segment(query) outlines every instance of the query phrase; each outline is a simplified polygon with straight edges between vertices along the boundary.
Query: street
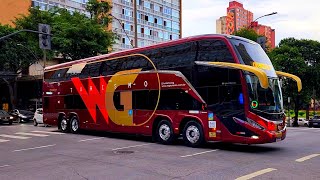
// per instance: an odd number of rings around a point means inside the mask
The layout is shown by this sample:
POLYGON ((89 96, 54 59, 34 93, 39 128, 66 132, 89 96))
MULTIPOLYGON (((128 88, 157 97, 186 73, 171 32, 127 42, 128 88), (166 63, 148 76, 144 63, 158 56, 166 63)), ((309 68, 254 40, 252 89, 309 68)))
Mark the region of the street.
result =
POLYGON ((284 141, 272 144, 254 145, 235 145, 219 143, 209 143, 200 148, 191 148, 184 146, 180 140, 173 145, 163 145, 151 142, 151 138, 95 132, 83 132, 79 134, 66 134, 58 132, 56 127, 45 127, 41 125, 35 127, 30 124, 15 124, 11 126, 5 125, 0 126, 0 179, 102 179, 238 179, 247 179, 256 177, 258 179, 320 179, 320 173, 319 169, 320 159, 319 137, 320 129, 303 127, 295 128, 289 127, 287 137, 284 141))

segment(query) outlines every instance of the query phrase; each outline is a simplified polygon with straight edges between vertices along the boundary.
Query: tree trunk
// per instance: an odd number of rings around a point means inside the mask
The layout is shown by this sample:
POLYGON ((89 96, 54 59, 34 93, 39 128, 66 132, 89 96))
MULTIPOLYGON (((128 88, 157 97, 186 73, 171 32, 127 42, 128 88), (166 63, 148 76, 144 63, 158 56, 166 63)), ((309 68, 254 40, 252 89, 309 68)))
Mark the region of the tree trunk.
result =
POLYGON ((299 98, 297 95, 296 100, 294 103, 294 112, 295 114, 293 123, 293 127, 298 127, 298 118, 299 104, 299 98))
POLYGON ((309 103, 306 108, 306 119, 309 120, 309 106, 310 108, 309 103))
POLYGON ((10 98, 10 102, 12 109, 15 109, 14 94, 13 88, 12 87, 9 81, 4 78, 2 78, 3 80, 7 85, 9 90, 10 98))

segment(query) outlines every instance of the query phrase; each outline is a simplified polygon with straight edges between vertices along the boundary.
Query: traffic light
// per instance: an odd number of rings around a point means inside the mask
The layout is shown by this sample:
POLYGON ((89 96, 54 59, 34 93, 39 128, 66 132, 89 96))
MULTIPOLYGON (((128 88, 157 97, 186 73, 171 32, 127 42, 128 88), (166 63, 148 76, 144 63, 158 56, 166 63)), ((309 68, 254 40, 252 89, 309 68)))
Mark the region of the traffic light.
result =
POLYGON ((46 24, 38 24, 39 38, 39 47, 42 49, 51 49, 51 38, 50 34, 51 30, 50 29, 50 25, 46 24))

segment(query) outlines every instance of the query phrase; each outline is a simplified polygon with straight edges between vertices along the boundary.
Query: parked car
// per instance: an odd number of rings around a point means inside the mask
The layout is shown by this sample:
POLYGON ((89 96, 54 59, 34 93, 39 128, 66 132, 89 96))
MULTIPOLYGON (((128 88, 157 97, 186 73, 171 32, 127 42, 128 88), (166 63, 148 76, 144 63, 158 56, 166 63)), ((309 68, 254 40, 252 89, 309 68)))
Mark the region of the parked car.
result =
MULTIPOLYGON (((308 120, 307 120, 303 118, 299 118, 298 121, 298 126, 303 126, 307 127, 308 125, 308 120)), ((293 126, 294 119, 291 119, 290 121, 290 125, 293 126)))
POLYGON ((33 121, 34 126, 37 126, 39 124, 43 124, 43 109, 42 108, 38 108, 38 110, 37 108, 34 114, 33 121))
POLYGON ((6 111, 2 110, 0 110, 0 124, 2 124, 4 122, 8 122, 9 125, 12 125, 13 121, 13 116, 9 115, 6 111))
POLYGON ((311 127, 309 128, 314 127, 320 127, 320 116, 315 115, 312 119, 309 120, 308 127, 311 127))
POLYGON ((10 112, 10 113, 18 123, 31 121, 33 119, 34 115, 34 113, 30 111, 22 110, 15 109, 10 112))

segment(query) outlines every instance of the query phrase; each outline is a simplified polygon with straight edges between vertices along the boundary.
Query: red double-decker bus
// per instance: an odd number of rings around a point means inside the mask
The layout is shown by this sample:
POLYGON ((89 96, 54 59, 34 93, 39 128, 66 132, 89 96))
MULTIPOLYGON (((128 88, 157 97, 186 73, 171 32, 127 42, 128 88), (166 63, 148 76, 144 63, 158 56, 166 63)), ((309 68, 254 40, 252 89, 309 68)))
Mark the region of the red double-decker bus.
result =
POLYGON ((43 103, 44 123, 58 126, 62 131, 75 133, 82 129, 139 134, 152 136, 158 141, 164 144, 168 144, 181 135, 187 145, 195 147, 206 141, 219 141, 248 144, 267 143, 285 139, 286 135, 286 129, 282 95, 279 76, 285 76, 297 81, 298 92, 301 90, 301 80, 296 76, 286 73, 275 71, 268 57, 259 44, 240 37, 223 35, 201 35, 163 43, 156 45, 103 55, 51 66, 45 69, 43 88, 43 103))

